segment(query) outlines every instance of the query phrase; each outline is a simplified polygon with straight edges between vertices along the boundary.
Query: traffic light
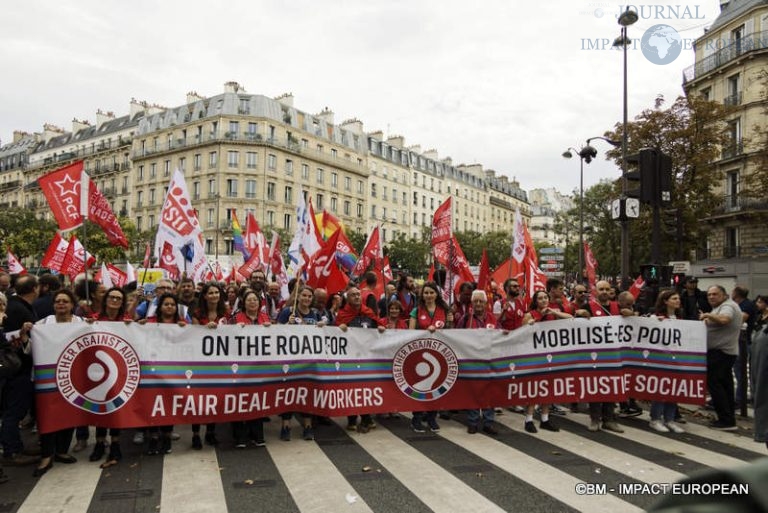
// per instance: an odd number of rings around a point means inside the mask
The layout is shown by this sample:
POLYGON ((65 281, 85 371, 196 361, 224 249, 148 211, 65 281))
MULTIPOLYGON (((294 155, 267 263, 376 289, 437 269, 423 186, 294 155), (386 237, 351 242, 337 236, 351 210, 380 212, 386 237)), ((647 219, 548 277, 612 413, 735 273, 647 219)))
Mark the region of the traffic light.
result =
POLYGON ((651 285, 669 286, 672 280, 672 267, 658 264, 645 264, 640 266, 641 274, 646 284, 651 285))
POLYGON ((649 148, 642 148, 638 154, 626 157, 628 164, 633 164, 637 166, 635 170, 627 171, 624 176, 626 181, 626 193, 628 197, 637 198, 642 202, 656 206, 660 206, 671 201, 671 194, 672 176, 671 169, 672 165, 671 158, 657 149, 649 148))
POLYGON ((672 285, 676 288, 678 288, 683 287, 686 274, 684 273, 674 273, 672 282, 673 281, 672 285))

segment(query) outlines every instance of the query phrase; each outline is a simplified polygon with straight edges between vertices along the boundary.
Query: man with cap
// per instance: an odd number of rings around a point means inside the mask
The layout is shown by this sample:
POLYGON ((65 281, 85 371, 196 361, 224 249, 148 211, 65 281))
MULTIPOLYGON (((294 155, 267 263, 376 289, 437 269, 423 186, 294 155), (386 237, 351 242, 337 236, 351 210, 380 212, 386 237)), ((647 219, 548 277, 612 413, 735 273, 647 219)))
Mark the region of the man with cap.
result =
POLYGON ((699 320, 700 314, 709 312, 713 309, 708 302, 706 293, 698 288, 698 279, 693 276, 687 276, 684 282, 684 287, 681 293, 683 316, 684 320, 699 320))

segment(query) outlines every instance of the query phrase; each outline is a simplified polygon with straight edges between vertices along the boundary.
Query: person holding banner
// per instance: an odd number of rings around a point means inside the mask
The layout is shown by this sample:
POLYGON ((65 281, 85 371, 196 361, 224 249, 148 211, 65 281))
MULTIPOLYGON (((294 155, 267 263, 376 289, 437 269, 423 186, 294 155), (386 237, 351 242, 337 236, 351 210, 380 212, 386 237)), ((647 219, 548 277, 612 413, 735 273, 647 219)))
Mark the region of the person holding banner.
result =
POLYGON ((403 308, 401 303, 396 298, 390 300, 387 308, 386 325, 386 329, 409 329, 408 323, 402 318, 402 312, 403 308))
MULTIPOLYGON (((456 327, 462 329, 499 329, 499 324, 492 312, 488 311, 487 305, 488 301, 485 291, 481 290, 474 290, 471 295, 470 300, 473 309, 457 321, 456 327)), ((473 409, 467 411, 468 428, 467 431, 470 434, 476 434, 479 428, 485 433, 491 435, 498 435, 498 431, 493 424, 495 421, 495 410, 492 406, 491 408, 473 409)))
MULTIPOLYGON (((127 313, 126 296, 125 292, 119 287, 111 287, 106 293, 99 313, 93 315, 85 320, 90 323, 95 321, 104 322, 121 322, 130 323, 133 318, 127 313)), ((101 468, 107 468, 116 465, 122 458, 122 454, 119 440, 121 431, 119 428, 110 428, 109 433, 110 439, 109 450, 106 461, 101 464, 101 468)), ((89 461, 94 462, 101 460, 106 452, 106 444, 107 428, 96 426, 96 443, 92 452, 89 457, 89 461)))
POLYGON ((508 331, 515 330, 523 325, 523 321, 526 311, 526 306, 524 301, 520 296, 520 286, 516 278, 510 278, 504 281, 503 288, 507 298, 500 299, 494 303, 493 312, 497 318, 502 329, 508 331))
MULTIPOLYGON (((41 453, 41 459, 38 466, 33 473, 33 477, 40 477, 52 468, 54 461, 66 464, 71 464, 77 461, 74 457, 68 454, 74 431, 74 427, 40 435, 41 453)), ((74 294, 66 289, 61 289, 53 294, 53 302, 54 314, 37 321, 36 325, 45 324, 79 322, 83 322, 82 318, 73 314, 77 303, 74 294)))
MULTIPOLYGON (((573 317, 572 315, 555 308, 551 307, 550 298, 549 294, 542 289, 534 293, 529 309, 523 320, 523 324, 528 325, 532 325, 538 322, 550 321, 560 319, 569 319, 573 317)), ((558 433, 559 429, 549 418, 550 408, 550 404, 542 404, 541 409, 540 428, 546 430, 558 433)), ((524 427, 526 432, 535 433, 538 431, 533 421, 533 416, 535 409, 535 404, 531 403, 526 406, 526 413, 524 427)))
MULTIPOLYGON (((336 324, 341 330, 346 332, 349 327, 377 328, 380 333, 385 331, 386 327, 386 320, 381 318, 369 308, 362 304, 362 297, 360 289, 354 286, 350 286, 346 291, 342 305, 337 314, 335 320, 336 324)), ((348 416, 348 421, 347 430, 362 433, 366 433, 371 429, 376 427, 371 414, 360 414, 360 424, 357 423, 357 415, 352 415, 348 416)))
POLYGON ((758 312, 752 334, 752 372, 751 376, 754 404, 754 441, 765 443, 768 449, 768 297, 759 294, 754 301, 758 312))
MULTIPOLYGON (((224 295, 219 285, 215 282, 210 282, 203 285, 200 295, 199 304, 192 320, 193 324, 205 326, 210 329, 214 329, 220 324, 226 324, 229 316, 224 295)), ((218 440, 216 436, 216 423, 210 423, 206 425, 205 440, 207 444, 214 446, 218 444, 218 440)), ((202 450, 202 441, 200 437, 201 424, 192 424, 192 448, 198 450, 202 450)))
MULTIPOLYGON (((675 418, 677 413, 677 404, 673 402, 652 401, 651 405, 650 414, 651 419, 649 424, 652 429, 659 432, 664 432, 685 433, 684 429, 675 422, 675 418)), ((660 292, 655 305, 655 315, 659 320, 672 319, 682 319, 683 314, 681 296, 676 290, 671 289, 660 292)))
MULTIPOLYGON (((158 298, 157 303, 158 305, 154 315, 146 319, 138 321, 141 325, 145 323, 175 324, 181 327, 187 326, 186 320, 180 316, 178 301, 175 295, 169 293, 165 293, 158 298)), ((149 436, 147 455, 157 455, 161 453, 168 454, 172 453, 172 441, 173 425, 165 426, 152 426, 147 429, 149 436)))
MULTIPOLYGON (((438 285, 432 281, 423 283, 418 305, 411 311, 410 316, 409 328, 426 330, 433 334, 436 329, 452 328, 454 319, 451 311, 443 299, 438 285)), ((413 412, 411 427, 414 432, 419 433, 426 432, 422 423, 422 418, 425 418, 429 429, 434 433, 439 432, 440 428, 436 421, 438 410, 413 412)))

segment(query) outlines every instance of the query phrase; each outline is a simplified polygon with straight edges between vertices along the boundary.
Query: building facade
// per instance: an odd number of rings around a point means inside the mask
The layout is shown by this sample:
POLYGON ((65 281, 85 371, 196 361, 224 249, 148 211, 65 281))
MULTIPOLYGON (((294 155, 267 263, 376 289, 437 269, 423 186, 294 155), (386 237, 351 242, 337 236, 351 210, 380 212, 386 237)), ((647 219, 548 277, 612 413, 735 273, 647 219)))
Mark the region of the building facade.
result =
POLYGON ((97 112, 95 124, 73 119, 71 132, 46 124, 42 133, 15 137, 13 143, 0 147, 0 204, 25 206, 48 218, 52 217, 36 181, 40 176, 80 159, 118 216, 130 217, 140 232, 154 231, 157 226, 162 204, 174 170, 181 169, 200 221, 206 251, 213 259, 225 255, 238 262, 232 239, 232 221, 235 216, 244 224, 246 216, 252 212, 265 232, 274 227, 293 233, 299 193, 312 200, 316 213, 327 210, 343 222, 347 231, 367 233, 378 223, 386 244, 399 236, 420 237, 431 225, 433 211, 451 194, 454 198, 454 231, 511 231, 516 207, 527 217, 531 216, 526 194, 517 183, 475 164, 454 166, 450 158, 439 159, 436 150, 423 151, 417 146, 406 147, 404 136, 383 137, 382 132, 365 133, 362 122, 354 118, 335 125, 333 112, 327 109, 313 115, 295 108, 290 93, 276 98, 247 93, 237 82, 227 82, 222 94, 206 98, 192 91, 183 105, 169 108, 132 100, 127 116, 97 112))
POLYGON ((719 200, 711 216, 702 220, 709 235, 692 258, 692 273, 728 283, 742 283, 754 290, 768 290, 768 226, 765 221, 768 210, 768 200, 749 186, 757 171, 765 168, 766 163, 760 155, 766 140, 758 135, 768 128, 767 107, 768 82, 764 72, 768 64, 768 3, 764 0, 732 0, 721 4, 721 13, 712 25, 696 43, 696 64, 684 71, 684 89, 688 95, 698 95, 710 100, 718 101, 731 108, 726 121, 730 139, 729 144, 722 148, 720 158, 715 164, 720 175, 718 190, 719 200))

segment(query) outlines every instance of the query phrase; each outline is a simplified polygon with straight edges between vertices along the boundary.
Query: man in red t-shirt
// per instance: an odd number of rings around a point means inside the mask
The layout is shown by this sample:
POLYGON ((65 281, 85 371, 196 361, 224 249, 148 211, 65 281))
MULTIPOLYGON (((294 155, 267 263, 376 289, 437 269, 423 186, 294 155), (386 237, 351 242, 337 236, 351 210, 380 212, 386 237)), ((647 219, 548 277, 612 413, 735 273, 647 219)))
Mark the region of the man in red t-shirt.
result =
POLYGON ((502 298, 495 302, 493 309, 493 313, 496 317, 502 329, 510 331, 518 328, 522 326, 522 321, 527 309, 524 301, 520 296, 520 287, 516 278, 510 278, 504 281, 503 287, 507 298, 502 298))

